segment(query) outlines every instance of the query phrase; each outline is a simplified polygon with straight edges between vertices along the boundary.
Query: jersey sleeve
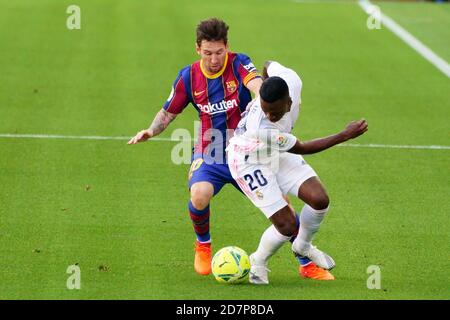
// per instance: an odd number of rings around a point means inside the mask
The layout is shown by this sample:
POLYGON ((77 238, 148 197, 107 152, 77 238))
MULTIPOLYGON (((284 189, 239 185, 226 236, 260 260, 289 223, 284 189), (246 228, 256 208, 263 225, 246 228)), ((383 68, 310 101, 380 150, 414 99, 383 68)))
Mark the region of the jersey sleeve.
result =
POLYGON ((238 54, 237 57, 239 63, 238 66, 237 70, 242 79, 244 85, 246 86, 248 82, 256 78, 260 78, 261 77, 258 71, 248 56, 244 54, 238 54))
POLYGON ((180 72, 173 84, 171 92, 168 98, 163 107, 163 109, 170 113, 177 114, 181 113, 188 104, 189 100, 188 96, 183 79, 182 73, 180 72))
POLYGON ((289 133, 282 132, 278 130, 270 129, 266 129, 264 130, 260 130, 259 134, 259 138, 265 142, 270 150, 276 150, 280 152, 286 152, 290 150, 297 142, 297 138, 293 135, 289 133))

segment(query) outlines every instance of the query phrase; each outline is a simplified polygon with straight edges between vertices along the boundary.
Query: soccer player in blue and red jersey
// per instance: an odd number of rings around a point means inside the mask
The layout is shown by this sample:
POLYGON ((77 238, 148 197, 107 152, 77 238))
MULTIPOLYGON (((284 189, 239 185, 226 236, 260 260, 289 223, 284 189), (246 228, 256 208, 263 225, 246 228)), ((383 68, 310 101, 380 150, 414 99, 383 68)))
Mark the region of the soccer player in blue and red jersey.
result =
POLYGON ((211 239, 209 227, 209 219, 210 213, 209 204, 212 197, 217 194, 226 183, 230 183, 240 190, 230 173, 226 160, 225 150, 227 139, 227 132, 234 130, 241 119, 241 114, 251 100, 251 92, 257 95, 262 82, 261 78, 249 57, 243 54, 234 53, 229 51, 227 38, 228 26, 220 19, 212 18, 199 23, 197 27, 196 51, 200 56, 200 60, 181 69, 173 85, 172 91, 167 101, 158 113, 150 127, 137 133, 138 134, 127 143, 132 144, 145 141, 159 134, 190 104, 197 110, 201 122, 199 140, 195 146, 189 176, 189 184, 191 196, 188 206, 190 215, 197 238, 196 245, 194 267, 198 274, 206 275, 211 273, 211 239))

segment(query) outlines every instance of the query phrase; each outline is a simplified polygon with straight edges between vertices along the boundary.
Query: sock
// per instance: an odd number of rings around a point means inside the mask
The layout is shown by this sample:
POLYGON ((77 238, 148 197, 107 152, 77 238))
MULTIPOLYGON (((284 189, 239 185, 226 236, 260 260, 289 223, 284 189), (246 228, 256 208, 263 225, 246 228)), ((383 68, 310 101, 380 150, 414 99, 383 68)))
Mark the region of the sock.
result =
MULTIPOLYGON (((312 262, 309 258, 305 257, 299 255, 294 253, 295 257, 301 266, 303 267, 311 263, 312 262)), ((300 223, 300 218, 298 214, 296 214, 296 218, 297 228, 296 234, 294 235, 290 238, 290 242, 293 243, 297 237, 299 231, 300 223)))
POLYGON ((298 234, 300 225, 300 219, 298 214, 295 214, 296 220, 296 231, 294 235, 290 238, 290 242, 293 243, 295 240, 298 234))
POLYGON ((278 232, 274 225, 267 228, 261 237, 259 245, 255 253, 252 254, 252 256, 255 260, 257 265, 266 265, 268 260, 285 242, 289 241, 289 237, 285 236, 278 232))
POLYGON ((192 221, 194 230, 196 234, 198 241, 202 243, 210 243, 211 241, 209 223, 209 218, 210 214, 209 205, 205 208, 203 210, 199 210, 194 207, 190 200, 188 205, 189 209, 190 217, 192 221))
POLYGON ((310 205, 305 204, 301 212, 300 219, 300 223, 299 232, 297 237, 293 243, 292 247, 293 251, 298 253, 306 251, 310 249, 312 239, 314 235, 318 230, 322 221, 324 218, 328 208, 321 210, 316 210, 309 206, 310 205))

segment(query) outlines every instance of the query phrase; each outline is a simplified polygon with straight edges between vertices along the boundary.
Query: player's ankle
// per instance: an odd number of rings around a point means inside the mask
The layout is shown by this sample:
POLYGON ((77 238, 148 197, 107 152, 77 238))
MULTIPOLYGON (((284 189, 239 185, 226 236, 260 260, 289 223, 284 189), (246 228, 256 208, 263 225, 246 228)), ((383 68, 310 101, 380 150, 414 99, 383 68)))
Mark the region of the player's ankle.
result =
POLYGON ((304 256, 307 254, 311 247, 311 244, 312 243, 303 241, 298 238, 297 238, 292 245, 292 251, 296 254, 300 256, 304 256))
POLYGON ((267 266, 267 259, 261 258, 257 251, 248 256, 250 257, 250 261, 252 266, 254 265, 259 266, 267 266))

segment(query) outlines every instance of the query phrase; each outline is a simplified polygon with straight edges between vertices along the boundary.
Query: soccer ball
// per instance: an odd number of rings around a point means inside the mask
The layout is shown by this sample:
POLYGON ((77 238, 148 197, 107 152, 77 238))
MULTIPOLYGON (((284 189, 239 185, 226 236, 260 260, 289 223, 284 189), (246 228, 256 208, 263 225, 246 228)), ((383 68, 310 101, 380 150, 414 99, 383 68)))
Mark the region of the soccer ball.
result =
POLYGON ((234 246, 229 246, 221 249, 215 254, 212 260, 211 267, 212 265, 212 272, 216 280, 222 283, 238 283, 243 281, 243 280, 248 274, 250 270, 250 264, 249 257, 246 252, 242 249, 238 247, 234 246))

